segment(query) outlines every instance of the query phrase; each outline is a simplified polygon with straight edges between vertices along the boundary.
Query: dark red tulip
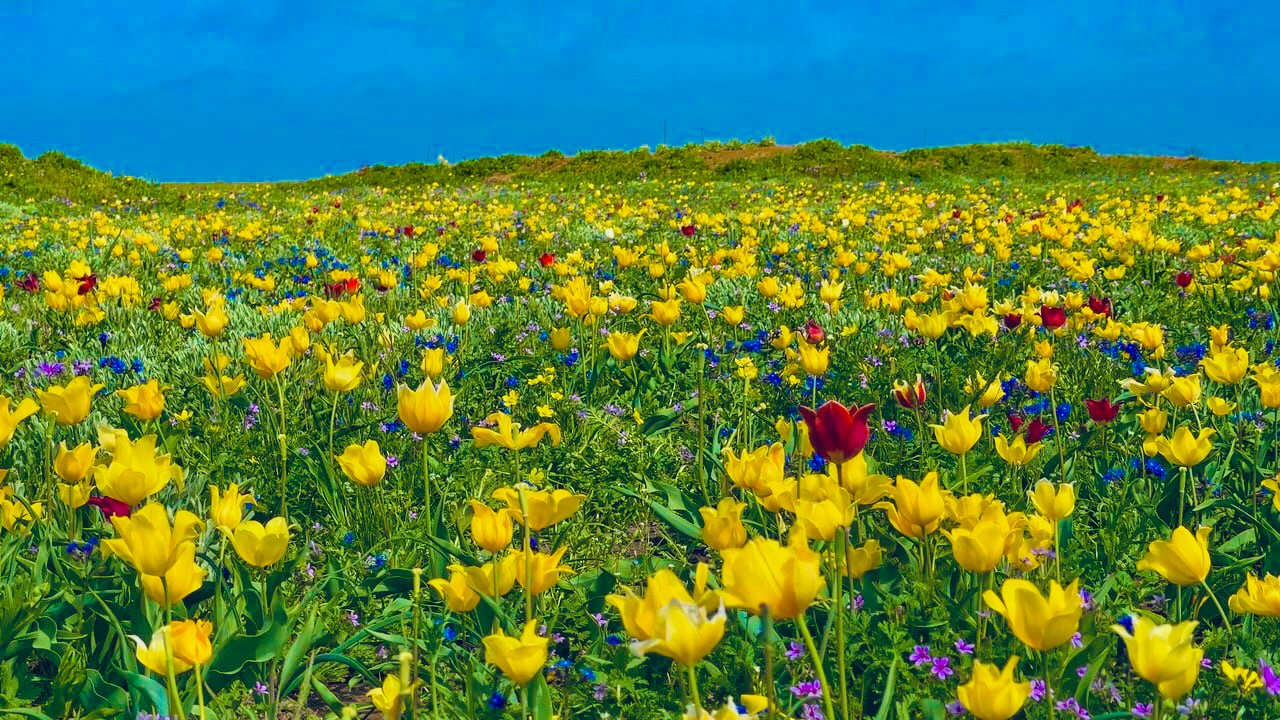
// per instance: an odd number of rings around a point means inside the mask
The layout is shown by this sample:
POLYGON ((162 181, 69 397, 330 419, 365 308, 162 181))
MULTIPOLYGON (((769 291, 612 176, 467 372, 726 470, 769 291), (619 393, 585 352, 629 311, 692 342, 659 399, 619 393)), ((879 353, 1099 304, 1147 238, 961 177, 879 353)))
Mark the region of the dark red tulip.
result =
POLYGON ((692 224, 688 224, 681 227, 681 233, 686 237, 691 237, 696 234, 697 230, 696 226, 692 224))
POLYGON ((798 409, 808 428, 810 441, 816 454, 828 461, 837 464, 842 464, 861 453, 869 438, 868 417, 875 408, 873 403, 851 409, 833 400, 827 402, 816 410, 805 407, 798 409))
POLYGON ((1023 426, 1025 421, 1022 417, 1015 415, 1009 415, 1008 419, 1012 433, 1017 434, 1023 426))
POLYGON ((1194 277, 1191 271, 1180 271, 1175 278, 1175 282, 1179 288, 1187 288, 1192 284, 1194 277))
POLYGON ((1022 321, 1022 317, 1021 314, 1015 313, 1005 314, 1003 318, 1003 323, 1006 328, 1011 330, 1019 327, 1022 321))
POLYGON ((402 234, 407 237, 412 237, 415 232, 414 226, 406 226, 402 228, 402 234))
POLYGON ((125 503, 108 497, 92 497, 88 499, 87 504, 98 508, 106 520, 116 516, 123 517, 129 517, 131 514, 131 507, 125 503))
POLYGON ((80 284, 78 290, 78 295, 85 295, 93 291, 97 284, 97 278, 95 274, 90 274, 80 279, 80 284))
POLYGON ((154 296, 150 301, 148 307, 149 311, 160 311, 163 306, 163 298, 160 296, 154 296))
POLYGON ((1104 424, 1110 423, 1116 418, 1121 406, 1113 403, 1109 398, 1100 400, 1085 400, 1089 416, 1095 423, 1104 424))
POLYGON ((26 292, 36 292, 40 286, 40 282, 38 276, 30 272, 23 275, 17 285, 26 292))
POLYGON ((825 330, 813 320, 809 319, 803 329, 805 341, 812 345, 820 345, 825 339, 825 330))
POLYGON ((326 297, 331 300, 341 297, 345 289, 345 282, 332 283, 334 284, 325 283, 324 288, 326 297))
POLYGON ((1041 420, 1038 416, 1026 424, 1025 429, 1025 439, 1028 444, 1039 442, 1051 432, 1052 428, 1041 420))
POLYGON ((554 265, 556 259, 555 255, 548 253, 543 253, 538 260, 542 267, 550 267, 554 265))
POLYGON ((1094 296, 1090 296, 1088 303, 1091 310, 1096 314, 1108 317, 1113 317, 1112 306, 1110 298, 1098 298, 1094 296))
POLYGON ((1165 199, 1165 195, 1162 193, 1157 193, 1156 198, 1157 202, 1163 202, 1165 199))
POLYGON ((1066 312, 1064 308, 1059 307, 1041 306, 1040 313, 1042 324, 1045 328, 1051 329, 1055 329, 1064 325, 1066 321, 1066 312))
POLYGON ((474 262, 481 263, 485 262, 487 257, 487 253, 482 249, 478 249, 473 252, 471 256, 474 262))

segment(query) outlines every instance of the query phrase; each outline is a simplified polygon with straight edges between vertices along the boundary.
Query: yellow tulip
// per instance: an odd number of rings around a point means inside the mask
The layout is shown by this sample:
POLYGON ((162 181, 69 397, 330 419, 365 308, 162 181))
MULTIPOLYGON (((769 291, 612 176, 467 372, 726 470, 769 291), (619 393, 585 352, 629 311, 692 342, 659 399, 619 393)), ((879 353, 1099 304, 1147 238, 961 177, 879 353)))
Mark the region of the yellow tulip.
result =
POLYGON ((510 546, 514 533, 513 518, 520 517, 519 509, 505 508, 496 511, 479 501, 472 500, 470 504, 472 509, 472 519, 470 525, 470 532, 477 545, 492 553, 496 553, 510 546))
POLYGON ((325 368, 323 376, 323 382, 328 391, 338 393, 350 392, 361 385, 364 364, 348 354, 340 357, 336 363, 332 355, 328 355, 325 359, 325 368))
POLYGON ((973 448, 981 437, 982 433, 982 421, 987 415, 970 417, 969 407, 965 406, 959 413, 953 414, 949 412, 944 414, 943 425, 933 424, 934 435, 939 445, 952 454, 963 455, 973 448))
MULTIPOLYGON (((979 407, 986 409, 991 407, 1003 399, 1005 395, 1002 382, 998 378, 991 381, 985 388, 976 401, 979 407)), ((981 378, 979 378, 979 384, 981 384, 981 378)))
POLYGON ((517 582, 532 594, 537 595, 555 586, 562 575, 572 574, 572 569, 568 566, 560 563, 567 548, 562 546, 552 554, 533 552, 526 553, 522 551, 518 554, 515 569, 517 582))
POLYGON ((177 511, 171 526, 166 508, 161 503, 150 503, 128 516, 115 516, 110 519, 117 537, 102 541, 104 548, 131 565, 142 575, 162 576, 177 563, 181 554, 187 549, 193 546, 201 531, 202 524, 198 517, 186 510, 177 511))
POLYGON ((378 443, 374 440, 369 440, 362 444, 350 444, 341 455, 336 458, 345 476, 354 483, 363 487, 373 487, 380 483, 384 477, 387 469, 387 460, 380 451, 378 443))
POLYGON ((465 302, 459 301, 454 307, 452 311, 452 318, 454 323, 461 326, 467 324, 471 318, 472 313, 471 309, 465 302))
POLYGON ((674 325, 678 320, 680 316, 680 301, 675 298, 661 301, 655 301, 651 303, 651 316, 654 321, 660 325, 668 326, 674 325))
POLYGON ((938 486, 938 476, 936 472, 929 472, 919 484, 900 475, 893 486, 888 491, 894 502, 884 502, 874 505, 878 509, 885 510, 892 525, 904 536, 921 538, 937 530, 945 509, 944 495, 938 486))
POLYGON ((447 382, 442 381, 436 386, 429 380, 425 380, 415 391, 402 384, 397 387, 397 410, 399 419, 413 432, 423 435, 435 433, 451 418, 454 408, 454 399, 447 382))
POLYGON ((726 604, 758 615, 765 607, 772 618, 781 620, 792 619, 807 609, 824 585, 820 556, 808 547, 802 536, 796 534, 789 545, 782 545, 776 540, 761 538, 752 539, 743 547, 722 551, 724 599, 726 604))
POLYGON ((244 521, 232 533, 232 544, 238 555, 248 564, 257 567, 264 567, 272 565, 280 561, 287 550, 290 538, 287 521, 280 516, 268 521, 265 525, 257 521, 244 521))
POLYGON ((212 657, 212 646, 211 641, 212 625, 209 621, 189 619, 170 623, 168 639, 172 644, 172 650, 175 661, 179 661, 192 666, 206 666, 212 657))
POLYGON ((1201 376, 1198 374, 1174 378, 1169 387, 1163 391, 1163 396, 1177 407, 1184 408, 1197 404, 1202 396, 1201 376))
POLYGON ((163 489, 171 480, 179 478, 180 467, 172 463, 170 455, 156 452, 156 435, 147 435, 136 441, 131 441, 123 430, 115 430, 111 460, 107 465, 98 467, 95 472, 96 484, 103 495, 134 506, 163 489))
POLYGON ((1037 457, 1043 446, 1042 442, 1036 442, 1028 446, 1023 435, 1016 435, 1012 443, 1003 434, 995 437, 994 444, 998 455, 1008 464, 1019 467, 1027 465, 1037 457))
POLYGON ((371 702, 381 715, 384 720, 400 720, 404 712, 404 687, 398 675, 393 673, 385 676, 382 685, 371 690, 367 694, 371 702))
POLYGON ((1242 348, 1224 348, 1211 354, 1202 360, 1201 364, 1207 376, 1215 382, 1227 385, 1237 385, 1245 376, 1251 363, 1248 351, 1242 348))
POLYGON ((1041 393, 1047 393, 1056 383, 1059 368, 1046 358, 1036 361, 1029 361, 1027 365, 1025 380, 1026 387, 1041 393))
POLYGON ((524 430, 519 423, 515 423, 508 413, 496 412, 486 417, 486 422, 497 425, 497 430, 478 426, 471 429, 476 448, 482 448, 494 445, 510 450, 519 451, 536 447, 544 437, 549 435, 553 446, 559 446, 562 436, 559 426, 553 423, 542 422, 524 430))
POLYGON ((0 448, 6 446, 12 438, 17 426, 38 411, 40 407, 32 398, 24 398, 14 409, 10 411, 11 398, 0 396, 0 448))
POLYGON ((1254 573, 1249 573, 1246 578, 1246 584, 1229 598, 1229 606, 1232 611, 1238 613, 1269 617, 1280 617, 1280 577, 1268 573, 1261 581, 1254 573))
POLYGON ((855 519, 857 507, 847 490, 836 486, 824 498, 812 499, 803 495, 796 500, 797 527, 809 539, 828 541, 834 540, 837 530, 849 527, 855 519))
POLYGON ((518 638, 508 636, 500 629, 495 633, 483 638, 486 662, 499 668, 505 676, 515 684, 523 687, 541 672, 548 656, 548 639, 537 634, 538 621, 532 620, 525 625, 522 635, 518 638))
POLYGON ((173 672, 176 676, 191 669, 192 664, 184 661, 177 656, 172 635, 172 625, 165 625, 156 629, 153 633, 149 643, 137 636, 130 636, 135 642, 137 646, 135 656, 139 663, 152 672, 164 676, 168 676, 171 656, 173 672))
POLYGON ((124 412, 144 421, 153 420, 160 416, 165 407, 165 398, 157 380, 153 379, 144 384, 120 390, 116 393, 125 400, 124 412))
POLYGON ((1031 687, 1029 682, 1017 683, 1014 676, 1018 661, 1018 657, 1011 657, 1000 670, 994 665, 975 660, 970 681, 957 688, 958 698, 966 710, 979 720, 1008 720, 1018 713, 1030 695, 1031 687))
POLYGON ((808 458, 813 456, 813 448, 811 443, 807 424, 787 418, 779 418, 775 423, 775 428, 783 445, 790 444, 794 433, 796 440, 794 447, 794 452, 802 457, 808 458))
POLYGON ((75 509, 86 505, 92 493, 92 487, 90 483, 86 482, 81 482, 69 484, 60 482, 57 489, 59 498, 61 502, 70 508, 75 509))
MULTIPOLYGON (((53 385, 46 390, 37 390, 36 393, 45 414, 52 416, 58 425, 68 426, 79 424, 90 414, 92 397, 105 386, 101 384, 93 384, 88 376, 77 376, 64 386, 53 385)), ((20 404, 16 414, 21 413, 24 406, 20 404)))
POLYGON ((54 461, 54 471, 65 483, 78 484, 85 480, 93 469, 96 459, 96 448, 91 444, 86 442, 71 450, 67 449, 65 443, 59 443, 59 448, 54 461))
POLYGON ((724 450, 724 465, 726 474, 734 485, 751 491, 758 495, 768 495, 767 489, 770 484, 783 478, 785 470, 785 448, 780 442, 771 445, 759 447, 749 452, 735 453, 730 447, 724 450))
POLYGON ((639 345, 645 331, 636 333, 613 332, 608 336, 606 346, 611 356, 620 363, 629 361, 635 357, 639 350, 639 345))
POLYGON ((1203 654, 1202 650, 1192 645, 1194 630, 1198 623, 1193 621, 1184 622, 1177 625, 1157 624, 1145 616, 1136 616, 1133 621, 1133 632, 1120 625, 1113 625, 1112 630, 1124 639, 1128 653, 1130 665, 1139 676, 1156 686, 1162 696, 1172 700, 1180 699, 1189 692, 1197 680, 1203 654))
POLYGON ((745 316, 745 307, 740 306, 726 306, 721 309, 721 316, 725 324, 732 328, 736 328, 744 322, 745 316))
POLYGON ((845 575, 854 579, 860 579, 866 574, 880 567, 883 559, 882 547, 877 539, 869 539, 861 547, 849 547, 846 554, 845 563, 842 570, 845 575))
POLYGON ((1004 556, 1008 539, 1013 532, 1011 524, 1002 507, 996 503, 991 503, 972 528, 959 527, 952 530, 943 530, 943 534, 951 541, 954 560, 965 570, 976 573, 985 573, 993 571, 1004 556))
POLYGON ((453 566, 448 580, 438 578, 430 580, 428 584, 441 596, 450 611, 462 613, 469 612, 479 604, 481 597, 470 585, 465 571, 459 566, 453 566))
POLYGON ((1207 578, 1211 565, 1208 549, 1208 538, 1211 532, 1210 527, 1200 527, 1194 535, 1186 527, 1177 527, 1168 541, 1155 541, 1150 544, 1147 553, 1137 566, 1138 570, 1153 570, 1173 584, 1184 586, 1201 584, 1207 578))
POLYGON ((195 562, 195 548, 193 542, 183 546, 174 563, 162 577, 143 574, 139 576, 145 594, 162 608, 168 608, 183 601, 186 597, 201 588, 206 576, 206 571, 195 562))
POLYGON ((986 604, 1005 618, 1013 633, 1022 643, 1033 649, 1045 651, 1055 648, 1069 641, 1077 630, 1082 611, 1082 603, 1076 580, 1064 589, 1057 581, 1051 581, 1048 597, 1043 596, 1033 583, 1020 579, 1012 578, 1004 581, 1000 595, 991 590, 986 591, 983 596, 986 604))
POLYGON ((491 497, 506 504, 508 509, 512 511, 514 519, 536 532, 560 522, 576 513, 587 495, 575 494, 563 489, 548 490, 521 490, 505 487, 494 491, 491 497), (522 506, 522 492, 524 504, 527 508, 527 518, 522 506))
POLYGON ((1210 397, 1206 402, 1208 407, 1215 417, 1223 417, 1235 411, 1237 405, 1222 398, 1216 397, 1210 397))
POLYGON ((1168 415, 1167 411, 1152 407, 1139 414, 1138 417, 1139 423, 1145 433, 1150 436, 1162 435, 1167 425, 1168 415))
POLYGON ((244 338, 242 342, 246 358, 254 371, 260 378, 269 379, 288 368, 292 361, 292 346, 290 338, 286 337, 278 345, 274 340, 270 333, 254 338, 244 338))
POLYGON ((701 304, 705 301, 707 292, 706 286, 700 281, 702 277, 689 277, 682 281, 677 287, 682 297, 687 301, 693 304, 701 304))
POLYGON ((723 637, 726 619, 723 605, 711 616, 705 608, 696 604, 674 601, 666 604, 658 610, 655 636, 645 640, 635 640, 632 645, 633 651, 641 655, 653 652, 669 658, 679 664, 689 668, 694 666, 713 650, 723 637))
POLYGON ((216 528, 227 532, 234 531, 242 521, 244 508, 255 503, 255 496, 250 493, 241 493, 238 483, 231 483, 225 491, 214 485, 210 485, 211 502, 210 507, 210 518, 216 528))
POLYGON ((429 378, 433 381, 438 381, 443 374, 445 365, 446 355, 445 348, 441 347, 435 348, 428 348, 424 353, 421 364, 421 368, 425 376, 429 378))
POLYGON ((802 342, 798 346, 799 365, 809 376, 819 377, 828 371, 830 350, 826 347, 820 348, 807 342, 802 342))
POLYGON ((1138 397, 1148 394, 1160 394, 1173 383, 1173 372, 1169 368, 1162 372, 1159 368, 1147 367, 1141 379, 1127 379, 1120 382, 1121 387, 1138 397))
POLYGON ((723 497, 715 507, 703 507, 699 509, 703 523, 701 538, 708 548, 718 551, 741 547, 747 541, 747 532, 741 518, 746 504, 738 501, 731 497, 723 497))
POLYGON ((1280 372, 1269 366, 1254 369, 1254 375, 1250 378, 1259 386, 1261 403, 1264 408, 1271 409, 1280 408, 1280 372))
POLYGON ((1076 498, 1073 483, 1066 483, 1056 487, 1049 481, 1043 479, 1037 482, 1033 490, 1027 492, 1037 512, 1051 522, 1055 523, 1069 517, 1074 510, 1076 498))
POLYGON ((472 589, 484 596, 494 598, 503 596, 512 590, 515 584, 516 563, 523 558, 512 553, 477 567, 451 566, 457 567, 465 574, 472 589))
POLYGON ((1201 430, 1198 435, 1193 435, 1185 425, 1175 431, 1171 438, 1160 437, 1155 439, 1156 448, 1166 461, 1177 466, 1191 468, 1204 461, 1213 449, 1212 437, 1217 431, 1211 428, 1201 430))
POLYGON ((201 378, 203 383, 210 393, 216 397, 229 398, 237 394, 245 386, 245 381, 244 376, 210 375, 206 375, 201 378))
POLYGON ((229 317, 225 311, 223 303, 219 302, 211 303, 205 311, 197 310, 193 312, 195 326, 202 335, 211 338, 217 338, 229 324, 229 317))

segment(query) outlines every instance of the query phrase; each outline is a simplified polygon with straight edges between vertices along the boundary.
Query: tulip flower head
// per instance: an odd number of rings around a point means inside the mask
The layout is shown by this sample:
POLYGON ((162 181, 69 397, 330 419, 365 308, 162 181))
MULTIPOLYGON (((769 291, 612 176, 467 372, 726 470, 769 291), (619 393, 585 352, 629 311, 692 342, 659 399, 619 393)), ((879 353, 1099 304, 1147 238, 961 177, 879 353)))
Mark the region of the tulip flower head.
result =
POLYGON ((541 672, 547 660, 549 640, 537 634, 538 621, 532 620, 526 624, 520 637, 507 636, 501 629, 483 639, 486 662, 499 668, 506 677, 517 685, 523 687, 541 672))
POLYGON ((966 710, 979 720, 1008 720, 1019 712, 1031 694, 1031 684, 1027 682, 1020 683, 1015 681, 1014 677, 1018 662, 1018 657, 1011 657, 1002 668, 979 661, 974 662, 971 680, 957 688, 958 698, 966 710))
POLYGON ((1186 527, 1177 527, 1168 541, 1160 540, 1151 543, 1145 556, 1137 565, 1138 570, 1153 570, 1169 582, 1181 586, 1197 585, 1205 581, 1211 568, 1211 564, 1208 549, 1208 538, 1211 532, 1210 527, 1200 527, 1194 535, 1186 527))
POLYGON ((1077 631, 1082 611, 1082 601, 1079 593, 1077 580, 1064 589, 1055 581, 1050 581, 1050 589, 1047 596, 1029 581, 1016 578, 1005 579, 998 596, 993 590, 986 591, 983 596, 986 604, 1005 618, 1014 635, 1025 645, 1035 650, 1048 651, 1069 641, 1077 631))
POLYGON ((1141 615, 1133 619, 1132 630, 1118 624, 1111 629, 1125 641, 1131 667, 1141 677, 1156 686, 1160 694, 1167 699, 1176 700, 1186 695, 1192 688, 1197 680, 1204 652, 1193 646, 1193 632, 1198 623, 1193 620, 1176 625, 1158 624, 1146 616, 1141 615))
POLYGON ((810 441, 816 454, 828 461, 837 464, 842 464, 861 453, 869 438, 868 418, 876 405, 870 404, 848 408, 832 399, 815 410, 802 406, 799 411, 808 428, 810 441))

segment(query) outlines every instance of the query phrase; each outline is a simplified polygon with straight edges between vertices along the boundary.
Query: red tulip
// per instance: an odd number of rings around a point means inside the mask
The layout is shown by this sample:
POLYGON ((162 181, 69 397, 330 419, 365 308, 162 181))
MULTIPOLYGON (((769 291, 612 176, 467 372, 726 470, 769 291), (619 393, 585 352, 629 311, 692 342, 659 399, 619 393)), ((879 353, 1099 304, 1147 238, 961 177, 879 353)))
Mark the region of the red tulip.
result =
POLYGON ((1012 433, 1017 434, 1025 423, 1024 419, 1020 416, 1009 414, 1008 419, 1012 433))
POLYGON ((482 263, 486 261, 487 253, 482 249, 478 249, 472 252, 472 260, 478 263, 482 263))
POLYGON ((915 383, 909 386, 903 383, 894 387, 892 394, 896 402, 902 407, 906 409, 913 409, 921 407, 925 404, 927 397, 926 389, 919 375, 918 374, 915 383))
POLYGON ((1021 314, 1015 313, 1005 314, 1003 318, 1003 323, 1006 328, 1011 330, 1016 328, 1021 325, 1022 319, 1021 314))
POLYGON ((109 519, 116 516, 127 517, 131 516, 131 507, 125 503, 108 497, 92 497, 88 499, 87 504, 99 508, 104 518, 109 519))
POLYGON ((1025 435, 1025 439, 1028 444, 1038 442, 1048 435, 1052 429, 1049 425, 1045 424, 1038 416, 1026 424, 1025 435))
POLYGON ((816 454, 832 463, 841 464, 857 456, 864 448, 869 438, 868 417, 875 408, 874 404, 853 407, 853 411, 833 399, 815 410, 805 407, 798 409, 808 428, 810 440, 816 454))
POLYGON ((353 293, 359 290, 360 286, 360 279, 353 277, 345 280, 345 290, 350 293, 353 293))
POLYGON ((40 286, 40 281, 38 276, 30 272, 23 275, 18 284, 20 288, 27 292, 36 292, 40 286))
POLYGON ((402 234, 407 237, 412 237, 415 232, 414 226, 406 226, 402 228, 402 234))
POLYGON ((341 297, 345 289, 345 282, 332 283, 334 284, 325 283, 324 288, 326 297, 331 300, 341 297))
POLYGON ((93 291, 97 284, 97 279, 96 274, 90 274, 80 279, 80 285, 78 289, 78 295, 85 295, 93 291))
POLYGON ((1090 296, 1088 303, 1091 310, 1096 314, 1108 317, 1113 317, 1112 308, 1112 304, 1110 298, 1098 298, 1094 296, 1090 296))
POLYGON ((811 319, 806 322, 804 329, 804 337, 807 342, 812 345, 817 345, 822 343, 825 339, 825 330, 813 320, 811 319))
POLYGON ((688 224, 681 227, 681 233, 686 237, 691 237, 696 234, 697 230, 696 226, 692 224, 688 224))
POLYGON ((556 256, 550 253, 543 253, 538 260, 542 267, 550 267, 555 264, 556 256))
POLYGON ((1043 327, 1050 329, 1055 329, 1065 324, 1066 320, 1066 312, 1064 308, 1056 307, 1043 306, 1039 309, 1043 327))
POLYGON ((1180 271, 1175 278, 1175 282, 1179 288, 1187 288, 1192 284, 1194 277, 1191 271, 1180 271))
POLYGON ((1121 406, 1116 404, 1112 403, 1110 399, 1094 400, 1090 400, 1086 399, 1085 401, 1090 418, 1096 423, 1105 424, 1112 422, 1116 418, 1121 406))

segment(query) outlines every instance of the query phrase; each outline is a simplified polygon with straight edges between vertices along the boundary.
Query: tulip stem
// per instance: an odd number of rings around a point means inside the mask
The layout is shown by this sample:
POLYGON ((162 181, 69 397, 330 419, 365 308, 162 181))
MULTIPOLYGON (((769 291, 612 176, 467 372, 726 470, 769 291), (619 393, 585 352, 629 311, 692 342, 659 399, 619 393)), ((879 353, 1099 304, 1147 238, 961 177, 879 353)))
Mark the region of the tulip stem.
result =
POLYGON ((1220 602, 1212 588, 1208 585, 1206 580, 1202 580, 1201 585, 1209 595, 1223 620, 1229 635, 1233 635, 1230 619, 1220 602))
POLYGON ((435 535, 435 528, 432 522, 432 509, 430 495, 429 449, 428 444, 429 435, 424 435, 422 443, 423 486, 424 490, 424 496, 423 501, 427 530, 430 535, 435 535))
POLYGON ((837 656, 839 677, 841 712, 841 720, 849 720, 846 654, 844 588, 842 568, 847 560, 847 528, 841 528, 837 531, 835 556, 835 574, 833 581, 835 588, 835 607, 837 630, 837 656))
POLYGON ((762 607, 762 628, 764 644, 766 684, 766 696, 769 702, 769 709, 768 716, 772 720, 777 716, 777 701, 774 671, 774 650, 772 620, 767 606, 762 607))
POLYGON ((1050 672, 1049 653, 1046 649, 1040 652, 1042 669, 1044 676, 1046 709, 1049 720, 1053 720, 1055 716, 1055 711, 1050 672))
MULTIPOLYGON (((523 535, 524 555, 524 583, 526 614, 526 622, 532 622, 534 614, 533 609, 534 598, 532 588, 533 581, 532 572, 532 552, 531 533, 528 501, 524 488, 520 488, 519 493, 521 508, 524 518, 524 531, 523 535)), ((493 561, 493 570, 495 579, 498 573, 498 561, 496 556, 493 561)), ((518 450, 516 454, 518 459, 518 450)))
POLYGON ((827 680, 821 657, 808 627, 805 616, 802 611, 796 618, 798 627, 813 662, 816 675, 822 688, 825 716, 829 718, 836 718, 831 697, 831 686, 827 680))
POLYGON ((329 456, 332 457, 335 453, 334 437, 335 431, 336 415, 340 394, 334 393, 329 420, 328 436, 329 456))
POLYGON ((702 717, 702 708, 699 689, 697 679, 696 666, 691 664, 688 668, 689 690, 692 703, 696 710, 695 717, 702 717))
POLYGON ((199 711, 200 720, 205 720, 205 706, 203 682, 200 664, 195 664, 193 669, 195 676, 196 684, 197 700, 199 711))
POLYGON ((281 464, 281 480, 280 517, 287 517, 287 493, 288 471, 288 449, 286 429, 287 416, 285 402, 285 391, 283 382, 277 373, 276 378, 280 416, 280 424, 278 438, 280 446, 281 464))

